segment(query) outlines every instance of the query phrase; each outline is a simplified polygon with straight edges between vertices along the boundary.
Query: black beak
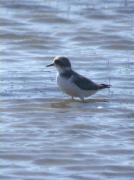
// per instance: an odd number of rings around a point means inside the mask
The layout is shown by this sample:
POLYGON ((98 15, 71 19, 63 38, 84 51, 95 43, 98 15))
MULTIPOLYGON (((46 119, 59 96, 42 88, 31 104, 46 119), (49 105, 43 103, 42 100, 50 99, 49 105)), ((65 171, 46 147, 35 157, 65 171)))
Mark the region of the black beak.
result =
POLYGON ((54 66, 54 63, 47 65, 46 67, 54 66))

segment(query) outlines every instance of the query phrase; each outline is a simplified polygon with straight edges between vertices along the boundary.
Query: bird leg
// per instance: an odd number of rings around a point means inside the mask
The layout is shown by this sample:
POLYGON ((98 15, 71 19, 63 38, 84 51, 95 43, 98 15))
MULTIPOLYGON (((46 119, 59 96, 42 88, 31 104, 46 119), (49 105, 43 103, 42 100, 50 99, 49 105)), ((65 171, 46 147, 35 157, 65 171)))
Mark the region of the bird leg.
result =
POLYGON ((85 102, 84 98, 80 98, 83 103, 85 103, 85 102))
POLYGON ((74 97, 72 95, 72 100, 74 100, 74 97))

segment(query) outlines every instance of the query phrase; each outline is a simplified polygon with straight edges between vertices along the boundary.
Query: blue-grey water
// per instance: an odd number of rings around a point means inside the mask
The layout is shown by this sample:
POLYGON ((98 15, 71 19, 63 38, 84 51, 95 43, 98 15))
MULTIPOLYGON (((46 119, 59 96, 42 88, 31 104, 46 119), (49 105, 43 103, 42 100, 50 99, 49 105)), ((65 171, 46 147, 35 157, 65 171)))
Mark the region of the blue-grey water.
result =
POLYGON ((114 180, 134 180, 134 0, 94 0, 90 1, 86 0, 25 0, 21 1, 17 0, 0 0, 0 180, 105 180, 109 179, 114 180), (112 85, 111 90, 104 90, 88 99, 84 104, 77 100, 73 101, 59 90, 55 81, 56 71, 54 68, 46 68, 46 65, 52 62, 55 55, 64 55, 71 59, 73 69, 99 83, 107 83, 112 85))

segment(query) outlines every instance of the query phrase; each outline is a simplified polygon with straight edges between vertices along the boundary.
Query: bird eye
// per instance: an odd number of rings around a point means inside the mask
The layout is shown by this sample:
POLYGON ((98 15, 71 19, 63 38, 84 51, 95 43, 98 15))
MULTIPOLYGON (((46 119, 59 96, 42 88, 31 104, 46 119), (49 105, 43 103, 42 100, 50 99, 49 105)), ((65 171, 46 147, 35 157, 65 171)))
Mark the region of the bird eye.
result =
POLYGON ((58 65, 62 65, 62 62, 58 60, 55 60, 55 64, 58 65))

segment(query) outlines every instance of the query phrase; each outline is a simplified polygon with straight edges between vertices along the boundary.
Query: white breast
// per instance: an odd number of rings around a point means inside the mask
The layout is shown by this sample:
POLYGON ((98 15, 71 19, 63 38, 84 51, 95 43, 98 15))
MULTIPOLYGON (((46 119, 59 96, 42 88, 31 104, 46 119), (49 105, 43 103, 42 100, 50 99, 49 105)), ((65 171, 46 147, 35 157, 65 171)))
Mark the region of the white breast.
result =
POLYGON ((78 90, 77 86, 76 86, 72 83, 71 78, 67 79, 59 75, 57 75, 57 83, 62 91, 71 96, 78 97, 78 91, 80 90, 78 90))
POLYGON ((95 91, 89 91, 80 89, 78 86, 73 83, 71 78, 67 79, 63 77, 58 74, 57 77, 57 83, 62 91, 67 94, 74 97, 78 97, 82 98, 87 97, 97 92, 95 91))

